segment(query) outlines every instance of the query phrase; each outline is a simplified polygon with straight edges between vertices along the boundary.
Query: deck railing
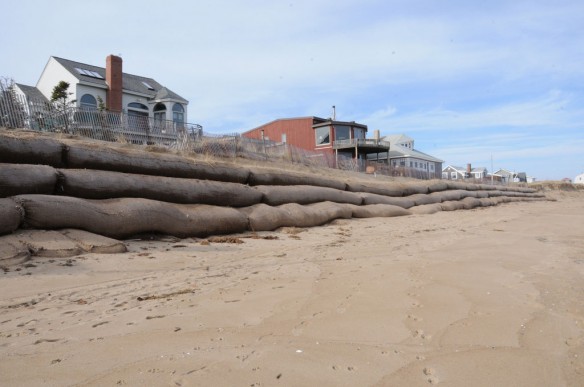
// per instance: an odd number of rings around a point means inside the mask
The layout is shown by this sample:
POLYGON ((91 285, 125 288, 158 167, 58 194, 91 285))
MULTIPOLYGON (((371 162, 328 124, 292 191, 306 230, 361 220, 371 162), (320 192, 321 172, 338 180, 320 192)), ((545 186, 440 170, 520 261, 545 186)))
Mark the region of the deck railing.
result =
POLYGON ((334 141, 333 146, 335 149, 339 148, 343 148, 359 146, 370 146, 384 148, 389 148, 391 143, 376 139, 345 139, 343 140, 338 140, 334 141))

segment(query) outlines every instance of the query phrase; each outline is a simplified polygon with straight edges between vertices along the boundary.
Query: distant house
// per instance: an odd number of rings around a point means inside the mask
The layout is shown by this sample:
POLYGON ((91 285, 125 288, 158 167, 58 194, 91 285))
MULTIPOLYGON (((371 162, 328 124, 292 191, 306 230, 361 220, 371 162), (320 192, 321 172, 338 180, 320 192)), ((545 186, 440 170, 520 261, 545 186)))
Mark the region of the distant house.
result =
POLYGON ((470 179, 481 181, 485 179, 489 176, 488 171, 485 167, 472 168, 471 164, 467 164, 466 168, 455 166, 449 165, 442 170, 442 178, 451 180, 470 179))
POLYGON ((442 169, 442 179, 447 180, 463 180, 467 178, 467 171, 465 168, 457 166, 449 165, 442 169))
POLYGON ((584 184, 584 174, 581 174, 577 176, 574 178, 574 184, 584 184))
POLYGON ((71 97, 77 107, 90 110, 98 109, 98 99, 102 99, 107 109, 113 112, 125 112, 130 116, 151 118, 162 121, 169 120, 179 124, 187 122, 187 109, 188 101, 151 78, 126 73, 122 72, 122 57, 111 55, 106 58, 106 67, 101 67, 52 56, 47 63, 35 87, 20 84, 16 85, 18 93, 29 101, 36 101, 42 103, 50 100, 53 89, 61 80, 70 84, 71 97))
POLYGON ((488 172, 488 170, 484 167, 480 167, 476 168, 472 168, 470 174, 472 179, 473 178, 476 180, 482 180, 486 178, 487 178, 488 172))
MULTIPOLYGON (((517 173, 504 169, 500 169, 493 173, 495 178, 499 178, 501 182, 505 183, 514 182, 528 182, 528 178, 525 172, 521 172, 517 173)), ((535 178, 529 177, 529 180, 535 181, 535 178)))
POLYGON ((407 168, 418 171, 430 178, 441 178, 441 173, 443 160, 439 159, 435 157, 420 151, 414 148, 414 139, 403 134, 382 136, 381 140, 389 143, 390 148, 387 153, 383 152, 379 154, 379 160, 387 160, 394 171, 400 168, 407 168))
POLYGON ((333 156, 342 156, 365 160, 367 156, 389 151, 389 144, 383 141, 366 138, 368 129, 366 125, 354 122, 338 121, 330 118, 326 119, 314 116, 277 119, 242 133, 243 137, 257 140, 288 144, 303 149, 333 156))

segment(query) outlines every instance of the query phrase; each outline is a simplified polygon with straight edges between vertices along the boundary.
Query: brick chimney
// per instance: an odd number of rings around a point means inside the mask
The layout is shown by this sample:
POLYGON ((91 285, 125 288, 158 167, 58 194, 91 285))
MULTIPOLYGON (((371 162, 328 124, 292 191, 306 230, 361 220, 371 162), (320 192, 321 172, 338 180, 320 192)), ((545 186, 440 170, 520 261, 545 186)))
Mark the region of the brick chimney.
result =
POLYGON ((466 173, 466 177, 471 177, 471 174, 472 168, 470 163, 467 164, 466 173))
POLYGON ((106 59, 106 83, 108 87, 106 98, 106 106, 108 110, 118 112, 122 111, 122 58, 114 55, 109 55, 106 59))

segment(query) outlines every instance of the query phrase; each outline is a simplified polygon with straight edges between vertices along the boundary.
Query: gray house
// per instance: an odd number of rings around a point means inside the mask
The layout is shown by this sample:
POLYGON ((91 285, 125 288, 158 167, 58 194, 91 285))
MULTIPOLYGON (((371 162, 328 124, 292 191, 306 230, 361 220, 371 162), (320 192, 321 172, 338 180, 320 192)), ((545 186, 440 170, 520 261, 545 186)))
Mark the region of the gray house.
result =
POLYGON ((97 109, 99 99, 103 100, 108 110, 114 112, 125 112, 130 116, 151 118, 161 121, 171 120, 178 125, 187 122, 187 111, 188 101, 152 78, 130 74, 122 72, 122 57, 111 55, 106 58, 105 67, 96 66, 52 56, 47 63, 36 85, 32 86, 17 84, 17 92, 29 101, 43 99, 47 101, 51 98, 53 88, 61 81, 69 83, 70 98, 75 101, 77 107, 90 110, 97 109))
MULTIPOLYGON (((386 160, 393 170, 398 170, 401 168, 413 170, 429 178, 441 179, 442 164, 444 161, 435 157, 420 151, 414 148, 414 139, 403 134, 383 136, 380 140, 389 143, 390 147, 389 152, 379 152, 378 161, 386 160)), ((373 160, 373 156, 369 159, 373 160)))

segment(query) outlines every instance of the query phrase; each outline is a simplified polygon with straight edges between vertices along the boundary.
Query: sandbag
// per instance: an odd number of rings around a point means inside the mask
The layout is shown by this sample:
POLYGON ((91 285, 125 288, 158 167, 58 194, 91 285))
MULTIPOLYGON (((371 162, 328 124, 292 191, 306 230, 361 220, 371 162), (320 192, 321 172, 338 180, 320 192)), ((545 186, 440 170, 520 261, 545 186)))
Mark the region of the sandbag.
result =
POLYGON ((409 211, 413 214, 420 214, 418 215, 427 214, 433 214, 437 212, 442 211, 442 207, 440 203, 433 203, 435 204, 430 204, 420 205, 410 208, 409 211))
POLYGON ((487 207, 494 206, 497 204, 493 199, 489 198, 480 198, 481 206, 483 207, 487 207))
POLYGON ((336 219, 348 219, 352 217, 352 212, 350 208, 343 204, 328 202, 322 202, 303 206, 293 203, 285 204, 279 207, 289 211, 296 223, 288 226, 296 227, 310 227, 319 226, 330 222, 336 219))
POLYGON ((448 185, 447 182, 440 180, 436 180, 438 181, 430 181, 428 184, 428 189, 429 193, 436 192, 444 191, 448 189, 448 185))
POLYGON ((158 233, 180 237, 202 237, 210 235, 235 233, 247 230, 247 216, 233 208, 204 205, 184 205, 137 198, 129 198, 102 200, 92 200, 61 196, 35 195, 20 195, 13 198, 25 208, 24 227, 38 229, 52 229, 75 228, 118 239, 144 233, 158 233))
POLYGON ((363 202, 360 195, 352 192, 342 191, 337 189, 325 187, 319 187, 307 185, 272 186, 268 185, 261 185, 253 187, 260 193, 263 194, 262 202, 274 206, 289 203, 308 204, 326 201, 341 203, 349 203, 359 205, 363 202))
POLYGON ((343 191, 346 189, 346 185, 343 181, 326 178, 322 176, 296 173, 278 170, 273 170, 257 168, 250 168, 249 178, 247 182, 250 186, 269 185, 277 185, 281 186, 298 185, 306 185, 332 188, 343 191))
POLYGON ((53 194, 55 190, 57 179, 57 173, 55 169, 49 166, 42 165, 20 164, 0 164, 0 197, 7 197, 22 194, 53 194))
POLYGON ((374 204, 370 205, 347 205, 352 209, 352 218, 361 218, 384 217, 393 217, 411 215, 412 212, 399 206, 392 205, 388 204, 374 204))
POLYGON ((85 231, 76 229, 64 229, 59 232, 69 239, 74 241, 84 252, 102 254, 108 254, 123 253, 128 251, 126 245, 121 241, 85 231))
POLYGON ((249 221, 249 227, 251 231, 272 231, 278 228, 288 226, 295 224, 294 218, 293 218, 291 213, 284 208, 270 206, 264 203, 260 203, 252 206, 240 208, 239 209, 242 213, 246 215, 249 221))
POLYGON ((319 226, 328 223, 333 220, 341 218, 351 218, 352 212, 348 205, 328 202, 321 202, 310 205, 302 205, 294 203, 285 204, 280 206, 269 206, 263 203, 248 207, 238 209, 249 218, 250 229, 254 231, 271 231, 281 227, 310 227, 319 226))
POLYGON ((454 181, 448 180, 450 181, 447 181, 448 190, 466 190, 467 186, 467 184, 462 182, 454 181))
POLYGON ((483 206, 482 205, 480 199, 478 199, 474 197, 467 197, 461 200, 462 205, 463 203, 463 208, 466 209, 472 209, 483 206))
POLYGON ((253 205, 262 201, 262 193, 248 186, 237 183, 221 182, 205 180, 142 175, 116 172, 72 169, 62 169, 58 172, 63 176, 60 180, 60 193, 66 196, 71 196, 89 199, 103 199, 127 197, 143 198, 168 202, 184 204, 203 204, 239 207, 253 205))
POLYGON ((211 180, 246 184, 249 174, 249 169, 224 164, 197 162, 191 159, 170 154, 149 152, 127 148, 119 148, 105 147, 94 144, 70 143, 67 148, 67 164, 69 168, 103 170, 138 174, 211 180))
POLYGON ((35 134, 29 134, 18 137, 12 136, 5 133, 0 133, 0 162, 4 163, 25 164, 38 164, 49 165, 55 167, 60 167, 64 166, 63 159, 63 144, 58 141, 51 138, 42 137, 35 134))
POLYGON ((13 200, 8 198, 0 199, 0 235, 10 233, 16 230, 20 227, 22 220, 24 211, 22 207, 13 200))
POLYGON ((496 187, 494 185, 484 184, 478 184, 479 189, 481 190, 488 191, 492 190, 496 190, 496 187))
POLYGON ((452 211, 464 209, 464 203, 461 201, 446 201, 441 203, 441 207, 442 211, 452 211))
POLYGON ((407 209, 414 206, 415 204, 413 200, 406 197, 393 197, 375 194, 369 193, 362 193, 361 196, 363 199, 363 205, 378 204, 387 204, 399 206, 403 208, 407 209))
POLYGON ((446 190, 448 191, 437 192, 429 194, 431 196, 438 198, 443 202, 448 201, 456 201, 460 200, 463 196, 461 195, 466 195, 467 191, 461 190, 446 190))
POLYGON ((408 199, 413 200, 416 206, 428 204, 438 203, 442 202, 440 197, 436 195, 424 194, 415 194, 407 197, 408 199))
POLYGON ((406 191, 403 185, 396 183, 390 183, 382 185, 369 185, 358 183, 352 183, 350 182, 346 184, 346 190, 352 192, 363 193, 367 193, 386 196, 395 197, 400 197, 404 196, 406 191))
POLYGON ((503 192, 499 190, 493 190, 488 192, 489 197, 499 197, 503 195, 503 192))
POLYGON ((18 239, 15 235, 11 234, 11 235, 0 236, 0 267, 6 267, 23 263, 29 260, 31 256, 31 253, 28 247, 18 239))
POLYGON ((427 194, 430 192, 428 186, 424 183, 410 183, 404 185, 404 193, 403 191, 404 196, 409 196, 417 194, 427 194))
POLYGON ((483 198, 488 198, 489 196, 489 192, 484 190, 477 190, 479 191, 475 191, 475 197, 480 199, 483 198))

